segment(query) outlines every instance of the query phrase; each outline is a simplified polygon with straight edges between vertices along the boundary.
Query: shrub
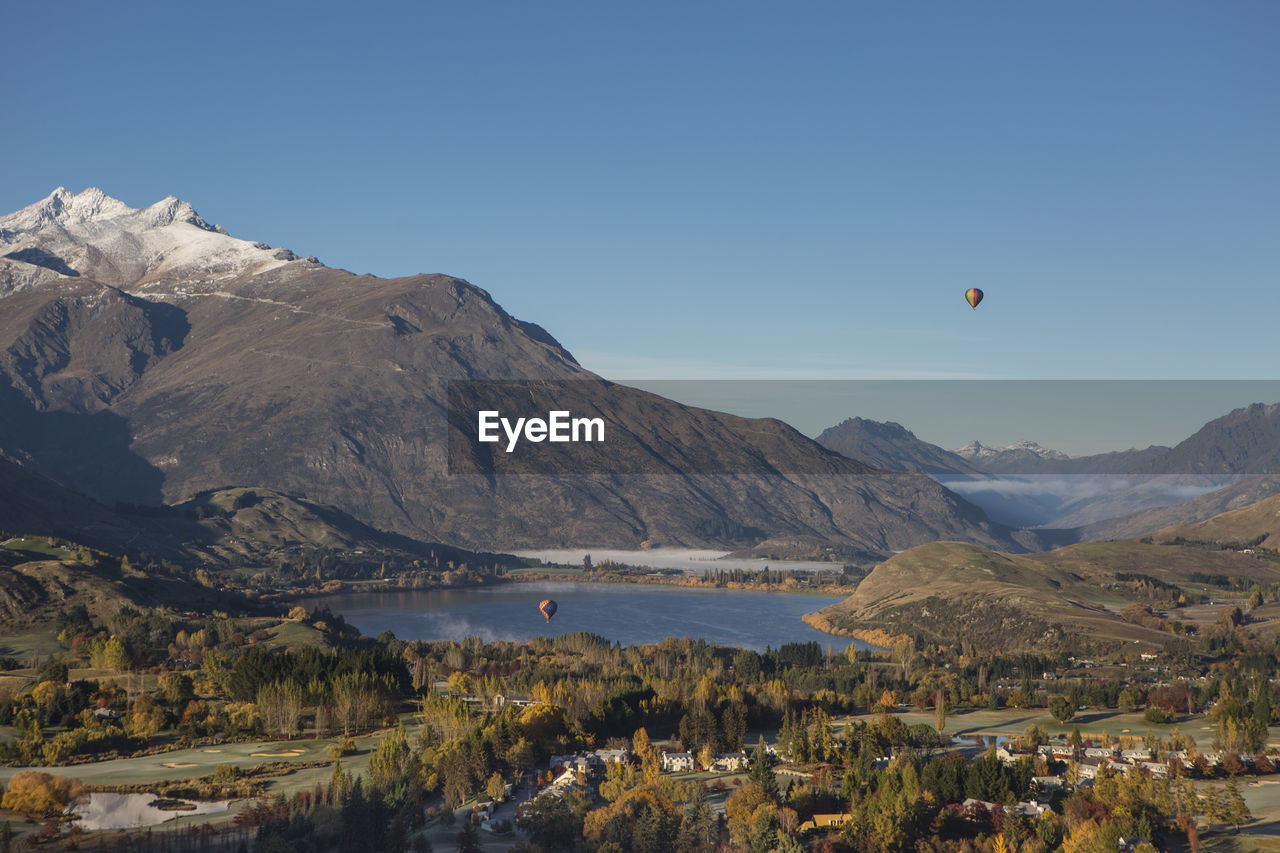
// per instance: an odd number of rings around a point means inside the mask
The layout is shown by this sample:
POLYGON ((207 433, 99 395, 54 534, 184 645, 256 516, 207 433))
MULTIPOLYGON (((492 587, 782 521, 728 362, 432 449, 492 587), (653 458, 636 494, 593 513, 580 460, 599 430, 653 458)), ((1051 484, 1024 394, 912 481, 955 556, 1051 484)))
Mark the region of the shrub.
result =
POLYGON ((327 754, 332 758, 336 759, 353 754, 357 751, 353 738, 343 738, 336 743, 330 745, 327 749, 327 754))

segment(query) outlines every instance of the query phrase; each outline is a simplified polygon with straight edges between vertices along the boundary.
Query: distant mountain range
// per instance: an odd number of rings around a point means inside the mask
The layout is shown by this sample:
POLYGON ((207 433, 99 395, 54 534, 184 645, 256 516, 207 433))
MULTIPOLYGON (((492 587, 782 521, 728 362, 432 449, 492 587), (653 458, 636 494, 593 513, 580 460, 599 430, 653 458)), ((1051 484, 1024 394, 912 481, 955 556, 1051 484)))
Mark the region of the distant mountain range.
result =
POLYGON ((984 508, 992 517, 1014 525, 1063 528, 1075 531, 1047 537, 1056 542, 1137 534, 1173 523, 1201 520, 1250 498, 1255 500, 1280 492, 1280 478, 1259 476, 1280 471, 1280 405, 1253 404, 1211 421, 1174 448, 1161 446, 1076 457, 1025 440, 1005 447, 988 447, 975 440, 953 452, 923 441, 900 425, 853 418, 823 432, 817 440, 832 451, 888 469, 928 473, 984 508))
POLYGON ((966 460, 985 474, 1009 475, 1056 474, 1108 474, 1129 473, 1168 452, 1170 448, 1159 446, 1151 446, 1143 450, 1129 450, 1077 457, 1071 457, 1062 452, 1045 448, 1033 441, 1021 441, 1005 447, 995 448, 986 447, 976 440, 954 451, 956 455, 966 460))
POLYGON ((75 194, 62 190, 0 220, 0 448, 24 467, 106 504, 171 505, 223 487, 253 487, 335 508, 367 524, 413 538, 484 549, 557 546, 750 545, 770 536, 811 536, 883 555, 941 537, 1017 551, 1038 547, 1038 539, 989 520, 981 510, 923 475, 890 474, 831 452, 779 421, 746 419, 695 408, 602 380, 585 370, 545 329, 509 316, 485 291, 445 274, 384 279, 337 270, 289 251, 231 237, 175 197, 135 210, 95 189, 75 194), (542 381, 551 401, 566 382, 591 381, 607 391, 575 401, 603 417, 623 441, 588 474, 528 476, 501 453, 450 454, 447 383, 474 379, 542 381))

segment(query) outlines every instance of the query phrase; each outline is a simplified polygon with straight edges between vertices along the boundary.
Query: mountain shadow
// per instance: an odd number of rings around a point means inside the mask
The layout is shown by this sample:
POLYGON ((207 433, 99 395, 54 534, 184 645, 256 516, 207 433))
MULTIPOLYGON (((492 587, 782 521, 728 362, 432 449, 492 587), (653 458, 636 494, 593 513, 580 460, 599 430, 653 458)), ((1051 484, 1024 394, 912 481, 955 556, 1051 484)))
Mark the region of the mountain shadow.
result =
POLYGON ((0 386, 0 449, 13 456, 26 459, 33 470, 108 505, 120 502, 155 506, 161 503, 165 473, 131 450, 133 438, 125 418, 107 410, 85 413, 39 410, 22 394, 7 383, 0 386))

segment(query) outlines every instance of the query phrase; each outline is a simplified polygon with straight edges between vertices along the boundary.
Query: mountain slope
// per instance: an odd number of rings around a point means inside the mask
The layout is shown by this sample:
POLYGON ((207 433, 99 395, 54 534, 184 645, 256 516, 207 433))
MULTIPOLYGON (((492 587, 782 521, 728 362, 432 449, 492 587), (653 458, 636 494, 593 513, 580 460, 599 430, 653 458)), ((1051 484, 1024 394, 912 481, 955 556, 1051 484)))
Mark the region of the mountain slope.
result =
POLYGON ((1216 515, 1204 521, 1197 523, 1171 526, 1151 533, 1151 538, 1160 541, 1182 538, 1190 541, 1215 543, 1253 549, 1280 550, 1280 494, 1248 505, 1216 515))
POLYGON ((169 504, 229 483, 260 486, 340 508, 367 523, 414 537, 484 547, 583 545, 635 547, 644 542, 678 545, 727 544, 720 531, 759 529, 767 535, 808 535, 885 553, 937 538, 957 538, 1012 550, 1027 547, 972 506, 922 475, 884 474, 831 453, 784 424, 699 410, 597 379, 541 328, 508 316, 484 291, 456 278, 435 274, 392 279, 359 276, 228 236, 174 198, 137 211, 94 191, 73 195, 62 191, 0 221, 0 378, 0 446, 49 476, 109 503, 169 504), (563 476, 532 476, 500 452, 450 455, 447 388, 451 380, 540 380, 548 402, 573 395, 566 383, 590 382, 605 390, 573 398, 606 421, 621 443, 607 454, 587 446, 580 455, 591 465, 563 476))
POLYGON ((205 491, 178 505, 161 507, 118 506, 113 510, 0 456, 0 532, 18 536, 57 537, 115 554, 132 555, 136 564, 145 558, 190 567, 202 566, 217 569, 240 563, 259 567, 302 562, 306 556, 328 552, 341 556, 348 573, 389 564, 393 567, 416 563, 427 568, 439 568, 451 562, 476 566, 515 565, 519 560, 509 555, 475 552, 443 544, 413 540, 405 536, 374 529, 339 510, 262 488, 226 488, 205 491))
POLYGON ((1247 407, 1237 409, 1204 425, 1201 429, 1166 453, 1134 468, 1132 472, 1142 474, 1232 474, 1261 475, 1280 474, 1280 403, 1270 405, 1256 403, 1247 407))
POLYGON ((1087 525, 1078 530, 1080 540, 1098 540, 1138 537, 1170 526, 1194 524, 1228 511, 1241 508, 1280 493, 1280 476, 1250 477, 1232 485, 1175 505, 1147 510, 1087 525))
POLYGON ((842 455, 882 469, 900 471, 911 471, 934 475, 984 477, 983 472, 958 455, 919 439, 909 430, 895 422, 879 422, 858 417, 853 417, 823 431, 815 440, 821 445, 842 455))

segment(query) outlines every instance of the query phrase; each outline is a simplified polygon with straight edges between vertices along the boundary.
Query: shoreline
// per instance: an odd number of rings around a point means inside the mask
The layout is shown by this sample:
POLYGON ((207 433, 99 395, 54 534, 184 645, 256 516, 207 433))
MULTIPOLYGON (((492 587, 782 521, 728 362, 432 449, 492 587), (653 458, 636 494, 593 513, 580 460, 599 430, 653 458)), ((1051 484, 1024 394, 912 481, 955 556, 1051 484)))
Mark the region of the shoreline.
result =
POLYGON ((850 629, 840 628, 832 625, 829 619, 820 610, 802 615, 802 620, 810 627, 821 632, 844 638, 856 639, 868 644, 873 650, 886 651, 891 650, 895 644, 904 639, 910 639, 903 635, 894 635, 880 629, 866 629, 858 628, 850 629))
MULTIPOLYGON (((289 590, 258 600, 281 604, 294 603, 300 600, 348 594, 474 589, 509 584, 549 582, 579 583, 599 585, 630 585, 680 588, 685 589, 724 589, 747 592, 759 592, 834 598, 847 598, 857 588, 849 586, 834 586, 823 588, 802 587, 784 584, 754 584, 739 582, 726 582, 722 584, 701 583, 694 575, 683 574, 666 578, 649 575, 633 577, 552 572, 535 569, 520 569, 514 574, 504 575, 482 583, 419 585, 399 585, 392 579, 356 582, 329 589, 289 590)), ((844 636, 835 631, 820 629, 838 636, 844 636)))

